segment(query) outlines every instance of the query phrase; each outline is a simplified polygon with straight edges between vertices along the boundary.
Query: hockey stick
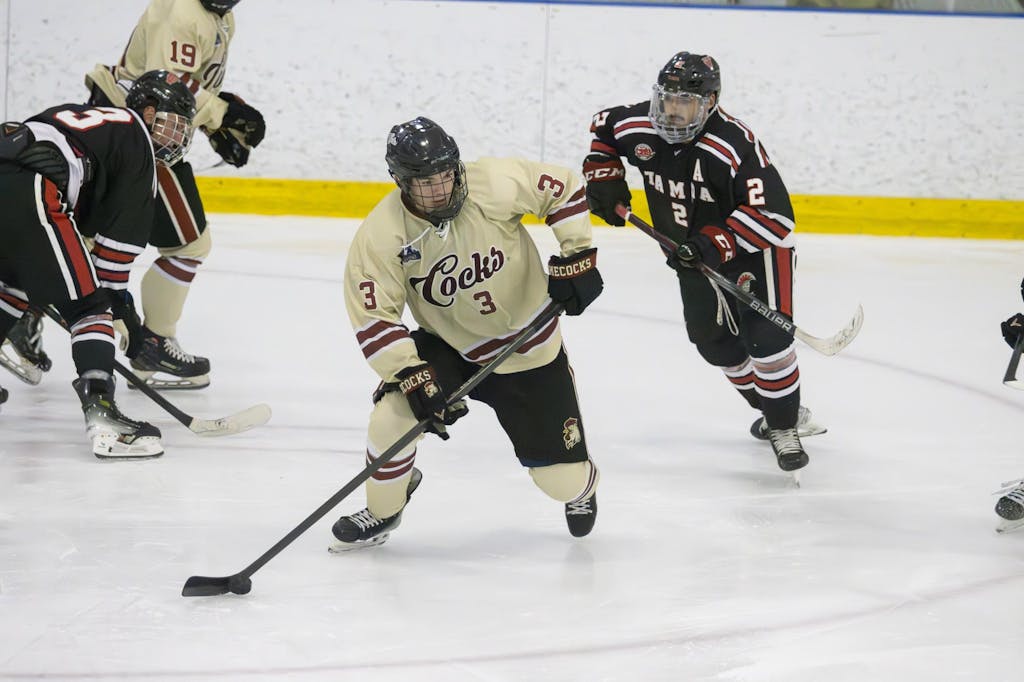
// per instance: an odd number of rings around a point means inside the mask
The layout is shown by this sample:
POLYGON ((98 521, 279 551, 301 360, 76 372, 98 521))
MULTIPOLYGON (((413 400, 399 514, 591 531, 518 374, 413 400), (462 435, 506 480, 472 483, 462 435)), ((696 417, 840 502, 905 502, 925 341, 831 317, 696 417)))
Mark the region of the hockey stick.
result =
MULTIPOLYGON (((187 579, 182 590, 182 597, 221 595, 226 593, 245 594, 251 590, 251 576, 318 521, 408 445, 424 432, 430 420, 424 419, 416 424, 369 464, 355 477, 333 495, 278 542, 243 570, 231 576, 220 577, 192 576, 187 579)), ((486 365, 481 368, 447 399, 447 406, 466 396, 527 341, 563 311, 562 304, 550 303, 532 322, 519 332, 507 346, 486 365)))
POLYGON ((1017 376, 1022 353, 1024 350, 1024 332, 1019 336, 1015 345, 1008 365, 1003 380, 1004 385, 1020 390, 1024 390, 1024 379, 1018 378, 1017 376))
MULTIPOLYGON (((738 300, 786 333, 800 340, 815 350, 827 356, 835 355, 852 342, 859 332, 863 322, 863 310, 859 304, 853 317, 844 328, 828 338, 820 338, 803 331, 787 316, 773 309, 731 281, 720 273, 703 263, 698 263, 699 270, 713 282, 733 295, 738 300)), ((667 236, 660 233, 620 203, 616 208, 616 213, 628 222, 655 239, 665 249, 673 253, 677 250, 679 245, 667 236)))
MULTIPOLYGON (((271 416, 271 410, 268 404, 261 403, 223 418, 211 420, 194 417, 184 412, 166 399, 133 372, 115 359, 113 369, 136 388, 197 435, 206 437, 230 435, 242 432, 267 423, 271 416)), ((45 306, 44 313, 68 331, 67 323, 57 311, 50 306, 45 306)))

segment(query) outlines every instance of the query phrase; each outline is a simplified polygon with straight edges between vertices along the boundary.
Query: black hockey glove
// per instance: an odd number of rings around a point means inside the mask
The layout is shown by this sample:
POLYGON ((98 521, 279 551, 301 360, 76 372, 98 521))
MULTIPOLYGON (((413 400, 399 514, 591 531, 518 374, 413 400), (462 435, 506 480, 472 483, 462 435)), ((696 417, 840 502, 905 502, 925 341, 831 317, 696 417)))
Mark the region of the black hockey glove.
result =
POLYGON ((1015 347, 1020 337, 1024 331, 1024 314, 1017 313, 1001 323, 1001 331, 1004 339, 1011 348, 1015 347))
POLYGON ((264 118, 258 110, 233 93, 222 92, 217 95, 228 103, 227 110, 222 120, 221 129, 225 128, 237 131, 241 134, 241 142, 250 149, 258 146, 264 138, 266 130, 264 118))
POLYGON ((49 141, 36 141, 34 135, 29 127, 19 122, 5 122, 0 125, 0 160, 13 162, 26 169, 40 174, 55 184, 62 194, 67 194, 70 173, 67 160, 55 144, 49 141))
POLYGON ((700 262, 715 270, 722 264, 734 258, 736 254, 736 243, 732 234, 719 226, 708 225, 679 245, 674 254, 670 255, 667 262, 672 268, 697 268, 700 262))
POLYGON ((607 223, 614 226, 625 226, 625 220, 614 212, 618 203, 630 208, 631 194, 625 179, 625 169, 619 159, 599 154, 591 154, 583 161, 583 174, 587 181, 586 192, 588 206, 591 212, 601 218, 607 223))
POLYGON ((141 350, 144 338, 142 322, 136 310, 131 292, 124 290, 104 289, 108 294, 115 330, 121 334, 119 345, 121 349, 130 360, 136 358, 141 350))
POLYGON ((566 257, 550 256, 549 263, 548 293, 554 301, 564 305, 566 314, 573 316, 581 314, 585 308, 599 296, 603 289, 603 280, 597 268, 597 248, 591 248, 566 257))
POLYGON ((411 409, 417 420, 429 419, 426 430, 439 436, 446 441, 449 437, 445 427, 453 424, 468 412, 465 401, 460 400, 449 407, 445 405, 447 400, 437 379, 436 372, 429 364, 425 363, 405 368, 395 374, 399 381, 399 388, 408 400, 411 409))

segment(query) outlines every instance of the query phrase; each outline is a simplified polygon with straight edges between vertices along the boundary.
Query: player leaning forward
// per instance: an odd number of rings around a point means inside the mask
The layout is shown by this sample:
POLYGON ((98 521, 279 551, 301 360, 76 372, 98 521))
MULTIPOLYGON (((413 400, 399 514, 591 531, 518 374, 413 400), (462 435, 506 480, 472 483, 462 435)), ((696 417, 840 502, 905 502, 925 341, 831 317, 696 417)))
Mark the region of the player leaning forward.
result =
POLYGON ((188 149, 196 103, 189 89, 172 73, 154 70, 139 77, 126 95, 126 108, 68 104, 54 106, 22 123, 11 122, 0 125, 0 195, 3 199, 4 219, 0 224, 0 236, 5 246, 0 253, 0 342, 30 306, 53 306, 67 323, 71 339, 71 352, 79 378, 72 382, 81 402, 94 454, 104 458, 144 458, 162 455, 159 429, 123 416, 114 401, 114 319, 122 321, 128 334, 128 356, 134 358, 141 343, 141 325, 127 292, 130 266, 146 245, 155 204, 157 164, 173 164, 188 149))
MULTIPOLYGON (((357 232, 346 264, 345 289, 347 309, 364 356, 383 380, 376 392, 368 429, 367 459, 374 459, 421 419, 433 419, 427 430, 447 440, 446 427, 467 412, 464 401, 445 409, 446 398, 543 311, 551 299, 563 303, 568 314, 578 314, 602 292, 582 181, 568 169, 521 159, 483 159, 463 165, 455 140, 433 121, 420 117, 391 128, 385 161, 398 187, 375 207, 357 232), (543 217, 559 240, 561 255, 549 258, 550 278, 543 267, 537 248, 520 220, 526 213, 543 217), (410 331, 401 321, 406 305, 420 328, 410 331)), ((468 395, 493 407, 521 462, 541 490, 564 504, 569 530, 575 536, 588 535, 596 520, 598 469, 590 457, 571 372, 556 317, 468 395)), ((417 446, 414 442, 378 471, 366 484, 367 509, 335 522, 333 551, 382 542, 400 522, 402 510, 423 476, 414 466, 417 446)))

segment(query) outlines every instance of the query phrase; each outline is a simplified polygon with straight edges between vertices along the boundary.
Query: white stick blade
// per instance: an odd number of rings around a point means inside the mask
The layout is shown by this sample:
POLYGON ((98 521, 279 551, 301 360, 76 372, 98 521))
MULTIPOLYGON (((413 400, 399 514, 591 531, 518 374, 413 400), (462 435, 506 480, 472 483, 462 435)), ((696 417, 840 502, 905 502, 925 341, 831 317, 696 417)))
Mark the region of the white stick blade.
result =
POLYGON ((859 333, 863 323, 863 308, 859 303, 855 314, 845 327, 831 337, 823 339, 811 335, 799 329, 795 332, 796 337, 818 352, 828 356, 835 355, 849 345, 859 333))
POLYGON ((189 427, 196 435, 214 437, 237 434, 267 423, 271 417, 272 412, 270 406, 266 404, 258 404, 230 416, 215 420, 193 419, 189 427))

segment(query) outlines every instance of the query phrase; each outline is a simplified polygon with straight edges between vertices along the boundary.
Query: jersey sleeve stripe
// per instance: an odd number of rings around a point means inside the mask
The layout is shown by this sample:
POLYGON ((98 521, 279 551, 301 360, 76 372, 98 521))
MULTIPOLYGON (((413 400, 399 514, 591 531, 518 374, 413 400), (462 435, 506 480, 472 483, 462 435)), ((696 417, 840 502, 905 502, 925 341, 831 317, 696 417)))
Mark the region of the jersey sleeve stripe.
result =
MULTIPOLYGON (((766 214, 766 213, 747 205, 740 205, 737 211, 741 211, 753 221, 771 231, 779 240, 783 240, 789 235, 792 230, 792 225, 785 225, 766 214)), ((780 217, 776 213, 774 217, 780 217)))
POLYGON ((713 136, 706 135, 697 142, 696 146, 709 152, 714 156, 730 166, 731 170, 731 175, 734 176, 739 167, 739 161, 731 147, 712 139, 713 136))
POLYGON ((734 217, 730 216, 726 221, 727 226, 739 237, 755 247, 759 250, 763 250, 769 248, 771 244, 760 235, 734 217))
POLYGON ((374 357, 383 352, 392 349, 399 344, 406 343, 414 344, 413 340, 406 329, 401 327, 396 327, 374 339, 365 343, 361 344, 361 349, 366 359, 370 360, 374 357))
POLYGON ((614 157, 618 157, 618 152, 616 148, 597 139, 592 139, 590 149, 591 152, 605 154, 614 157))
POLYGON ((584 187, 580 187, 570 198, 567 203, 557 209, 548 215, 545 221, 549 226, 553 228, 584 213, 588 211, 584 187))

